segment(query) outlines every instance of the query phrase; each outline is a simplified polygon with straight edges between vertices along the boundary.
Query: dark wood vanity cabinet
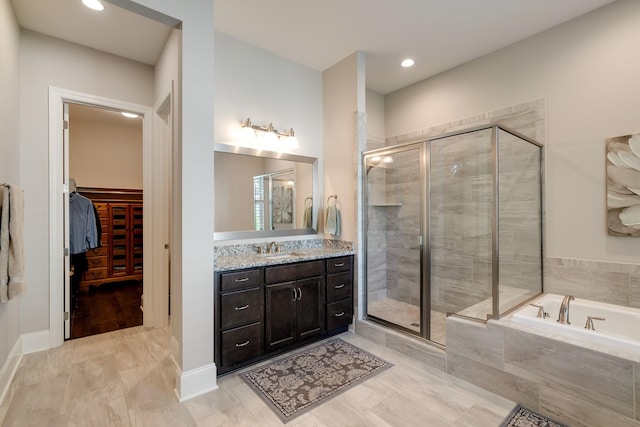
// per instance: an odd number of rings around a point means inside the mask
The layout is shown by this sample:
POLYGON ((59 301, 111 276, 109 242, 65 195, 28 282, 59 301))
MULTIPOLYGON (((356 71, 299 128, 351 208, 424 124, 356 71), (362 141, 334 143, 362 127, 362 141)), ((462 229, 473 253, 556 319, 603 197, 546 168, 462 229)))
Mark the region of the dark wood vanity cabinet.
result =
POLYGON ((292 263, 216 274, 216 347, 215 356, 219 374, 223 374, 251 363, 282 352, 302 344, 344 331, 351 322, 353 315, 353 255, 342 257, 292 263))
POLYGON ((331 258, 326 260, 326 269, 327 273, 326 280, 326 329, 330 330, 342 327, 348 325, 352 322, 353 312, 353 256, 346 256, 344 257, 331 258))
POLYGON ((304 263, 273 267, 266 267, 265 274, 267 284, 265 288, 265 323, 266 351, 271 351, 283 346, 323 333, 325 329, 324 312, 324 261, 311 261, 317 265, 308 265, 304 263), (283 283, 268 283, 272 280, 294 279, 283 283), (280 270, 272 273, 273 269, 280 270))
POLYGON ((218 282, 218 298, 216 326, 217 331, 216 354, 216 359, 221 366, 232 366, 260 356, 263 350, 263 290, 262 269, 252 269, 220 274, 218 282))

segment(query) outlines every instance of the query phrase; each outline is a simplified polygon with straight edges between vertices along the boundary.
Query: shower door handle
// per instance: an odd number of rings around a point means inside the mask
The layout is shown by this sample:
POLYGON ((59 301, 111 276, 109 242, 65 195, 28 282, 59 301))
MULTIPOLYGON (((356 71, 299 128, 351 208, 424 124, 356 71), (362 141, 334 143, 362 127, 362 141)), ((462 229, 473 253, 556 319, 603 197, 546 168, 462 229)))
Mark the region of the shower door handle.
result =
POLYGON ((419 247, 422 247, 423 243, 423 237, 422 235, 418 235, 417 238, 417 243, 419 247))

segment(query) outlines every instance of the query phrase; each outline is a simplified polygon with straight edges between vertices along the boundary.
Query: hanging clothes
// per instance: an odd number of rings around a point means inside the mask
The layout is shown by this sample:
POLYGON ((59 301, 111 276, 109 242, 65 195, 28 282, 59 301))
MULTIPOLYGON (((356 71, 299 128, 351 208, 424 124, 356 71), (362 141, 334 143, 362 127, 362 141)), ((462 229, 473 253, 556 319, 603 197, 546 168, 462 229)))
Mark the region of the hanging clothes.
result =
POLYGON ((77 193, 71 193, 69 200, 69 220, 70 254, 74 255, 85 252, 90 249, 98 247, 99 237, 96 222, 95 208, 91 200, 77 193))

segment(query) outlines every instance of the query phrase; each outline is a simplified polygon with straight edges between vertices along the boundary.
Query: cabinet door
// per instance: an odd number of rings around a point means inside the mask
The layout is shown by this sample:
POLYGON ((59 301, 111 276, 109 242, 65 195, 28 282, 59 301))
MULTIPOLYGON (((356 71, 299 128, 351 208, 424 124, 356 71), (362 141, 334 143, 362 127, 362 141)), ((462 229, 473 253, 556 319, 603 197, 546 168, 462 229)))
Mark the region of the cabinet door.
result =
POLYGON ((325 328, 324 323, 324 277, 316 277, 297 281, 295 285, 297 289, 297 305, 296 309, 297 313, 297 338, 302 339, 318 334, 323 333, 325 328))
POLYGON ((284 283, 265 286, 265 328, 266 350, 270 351, 282 346, 289 344, 295 340, 296 324, 296 303, 295 299, 297 294, 296 282, 288 282, 284 283))
POLYGON ((143 246, 143 208, 141 203, 110 203, 109 208, 111 237, 110 252, 110 273, 111 277, 127 276, 135 274, 142 274, 143 246))
POLYGON ((111 234, 109 266, 110 276, 115 277, 129 275, 128 266, 129 262, 128 255, 131 242, 129 231, 129 204, 110 203, 109 208, 109 215, 111 234))
POLYGON ((143 270, 143 206, 139 203, 132 203, 129 208, 129 232, 130 236, 129 259, 128 269, 130 274, 142 274, 143 270))

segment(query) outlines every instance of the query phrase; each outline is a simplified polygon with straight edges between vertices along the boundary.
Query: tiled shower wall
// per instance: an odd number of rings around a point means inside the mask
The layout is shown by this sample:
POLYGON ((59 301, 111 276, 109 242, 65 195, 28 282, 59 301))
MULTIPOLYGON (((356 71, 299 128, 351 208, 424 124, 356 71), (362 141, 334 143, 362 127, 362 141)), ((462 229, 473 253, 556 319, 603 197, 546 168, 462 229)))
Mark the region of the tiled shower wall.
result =
POLYGON ((613 263, 609 262, 546 257, 544 263, 544 292, 565 295, 570 294, 577 298, 581 298, 619 305, 640 308, 640 264, 613 263))

